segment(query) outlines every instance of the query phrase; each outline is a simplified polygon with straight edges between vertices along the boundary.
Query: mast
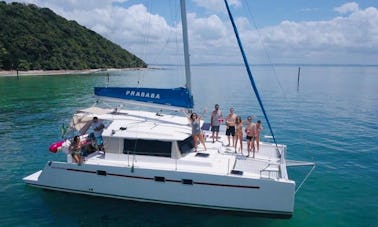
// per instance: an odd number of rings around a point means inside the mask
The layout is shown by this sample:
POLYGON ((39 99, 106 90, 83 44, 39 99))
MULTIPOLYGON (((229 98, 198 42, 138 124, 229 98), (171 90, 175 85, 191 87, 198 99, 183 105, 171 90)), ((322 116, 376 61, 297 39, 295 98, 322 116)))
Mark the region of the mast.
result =
POLYGON ((180 2, 181 8, 181 12, 182 26, 184 53, 185 69, 186 83, 186 87, 189 91, 191 94, 191 78, 190 65, 189 50, 187 25, 186 8, 185 0, 181 0, 180 2))

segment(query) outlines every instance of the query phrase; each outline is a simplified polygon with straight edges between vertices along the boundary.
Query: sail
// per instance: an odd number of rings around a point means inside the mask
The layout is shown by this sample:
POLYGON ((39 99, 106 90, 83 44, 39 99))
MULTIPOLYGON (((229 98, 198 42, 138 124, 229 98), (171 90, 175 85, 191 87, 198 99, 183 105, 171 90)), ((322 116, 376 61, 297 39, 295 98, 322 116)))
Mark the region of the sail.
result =
POLYGON ((147 103, 160 105, 177 107, 191 109, 193 108, 193 99, 191 94, 188 89, 182 87, 170 89, 152 88, 123 87, 95 87, 94 90, 95 95, 102 97, 110 98, 119 99, 127 101, 142 103, 147 103))

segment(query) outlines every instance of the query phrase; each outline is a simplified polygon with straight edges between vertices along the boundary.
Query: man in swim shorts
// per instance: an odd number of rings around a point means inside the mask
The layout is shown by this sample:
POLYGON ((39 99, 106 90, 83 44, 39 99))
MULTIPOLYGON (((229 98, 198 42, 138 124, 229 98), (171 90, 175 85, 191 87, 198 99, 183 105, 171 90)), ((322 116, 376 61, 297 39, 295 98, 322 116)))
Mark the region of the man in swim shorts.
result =
POLYGON ((232 108, 230 108, 230 113, 227 115, 226 120, 226 127, 227 125, 226 133, 228 140, 228 145, 226 146, 230 146, 230 136, 232 136, 232 145, 234 148, 235 140, 235 121, 237 116, 234 112, 234 109, 232 108))
POLYGON ((220 105, 216 104, 214 109, 211 115, 211 127, 213 142, 214 144, 215 140, 218 140, 218 136, 219 132, 220 124, 223 120, 221 111, 219 110, 219 106, 220 105))

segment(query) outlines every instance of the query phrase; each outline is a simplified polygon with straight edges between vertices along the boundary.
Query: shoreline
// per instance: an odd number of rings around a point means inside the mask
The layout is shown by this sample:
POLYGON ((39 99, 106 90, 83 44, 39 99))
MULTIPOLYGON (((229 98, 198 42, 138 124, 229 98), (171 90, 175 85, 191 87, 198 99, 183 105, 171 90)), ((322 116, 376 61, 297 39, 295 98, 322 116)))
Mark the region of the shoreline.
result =
POLYGON ((9 70, 11 71, 0 70, 0 77, 7 77, 28 76, 39 76, 58 75, 81 74, 86 74, 103 72, 120 71, 129 71, 150 69, 148 68, 125 68, 119 69, 115 68, 112 68, 108 69, 94 69, 74 70, 33 70, 25 71, 9 70))

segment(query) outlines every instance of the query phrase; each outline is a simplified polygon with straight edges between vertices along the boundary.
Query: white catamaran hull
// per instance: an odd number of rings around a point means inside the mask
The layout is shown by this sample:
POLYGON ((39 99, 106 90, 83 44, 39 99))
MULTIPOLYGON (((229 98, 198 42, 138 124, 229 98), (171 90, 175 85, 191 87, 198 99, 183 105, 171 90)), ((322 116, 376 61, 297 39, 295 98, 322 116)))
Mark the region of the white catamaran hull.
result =
MULTIPOLYGON (((158 107, 161 111, 124 110, 117 108, 107 109, 92 107, 78 111, 71 120, 71 128, 76 130, 85 142, 85 146, 93 143, 90 131, 99 130, 97 126, 90 129, 94 117, 108 122, 102 131, 103 143, 95 147, 96 152, 87 157, 79 166, 70 160, 63 162, 49 161, 43 169, 22 179, 29 185, 42 188, 98 196, 140 201, 187 206, 275 215, 282 217, 289 217, 293 214, 296 183, 288 178, 285 158, 286 146, 277 143, 251 73, 227 1, 225 3, 238 41, 251 83, 265 118, 274 143, 260 142, 256 152, 247 149, 247 144, 243 141, 243 149, 237 150, 226 145, 225 125, 221 125, 221 131, 218 138, 211 137, 210 125, 200 121, 204 135, 203 150, 197 149, 193 140, 191 123, 195 120, 177 113, 172 115, 163 113, 161 109, 180 110, 188 116, 187 109, 191 110, 194 106, 191 90, 188 43, 186 25, 185 1, 181 0, 181 9, 182 17, 186 80, 185 88, 166 89, 142 88, 97 87, 94 92, 97 96, 119 100, 129 101, 133 104, 141 102, 145 105, 158 107)), ((57 152, 60 146, 64 147, 67 141, 61 141, 50 146, 51 152, 57 152)), ((83 149, 88 151, 93 149, 83 149)))
POLYGON ((22 179, 29 185, 54 190, 131 200, 168 204, 237 211, 269 214, 290 217, 293 211, 295 185, 294 181, 281 182, 269 179, 258 179, 244 178, 236 175, 220 176, 208 174, 175 171, 142 169, 131 167, 100 166, 87 164, 79 166, 75 164, 48 161, 44 169, 22 179))

